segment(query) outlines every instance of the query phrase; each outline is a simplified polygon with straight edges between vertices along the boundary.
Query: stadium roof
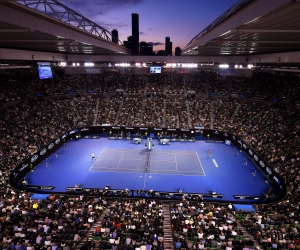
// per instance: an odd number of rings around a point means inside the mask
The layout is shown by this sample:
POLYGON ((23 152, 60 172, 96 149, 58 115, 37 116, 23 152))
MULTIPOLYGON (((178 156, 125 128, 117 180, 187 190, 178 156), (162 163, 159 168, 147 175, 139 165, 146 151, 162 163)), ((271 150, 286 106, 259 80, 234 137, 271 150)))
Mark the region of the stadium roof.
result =
POLYGON ((108 31, 80 14, 55 0, 17 1, 5 1, 0 1, 0 48, 14 49, 18 49, 47 52, 73 54, 88 54, 105 55, 130 54, 130 50, 122 46, 121 42, 118 40, 118 44, 112 42, 112 34, 108 31))
MULTIPOLYGON (((0 2, 0 48, 9 49, 15 49, 77 55, 130 55, 130 51, 122 45, 120 41, 116 44, 112 42, 112 34, 108 31, 78 13, 55 0, 15 1, 5 0, 0 2)), ((230 55, 235 56, 300 51, 300 0, 240 0, 212 23, 192 39, 183 50, 183 55, 215 56, 230 55)))
POLYGON ((284 52, 299 51, 300 45, 300 0, 240 0, 212 23, 203 30, 192 39, 183 50, 183 53, 187 55, 204 55, 208 56, 227 55, 246 55, 284 52))

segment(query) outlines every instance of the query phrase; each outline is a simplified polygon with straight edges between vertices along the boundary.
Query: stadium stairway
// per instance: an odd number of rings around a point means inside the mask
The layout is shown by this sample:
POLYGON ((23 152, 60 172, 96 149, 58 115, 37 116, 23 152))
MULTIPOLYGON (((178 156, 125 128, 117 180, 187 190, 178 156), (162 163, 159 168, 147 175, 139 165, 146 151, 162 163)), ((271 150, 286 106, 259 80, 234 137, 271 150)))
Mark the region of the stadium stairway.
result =
POLYGON ((186 100, 186 107, 188 119, 188 125, 191 129, 192 127, 191 119, 190 115, 190 111, 189 102, 190 101, 186 100))
POLYGON ((99 106, 100 98, 97 98, 96 109, 95 107, 94 117, 93 126, 96 126, 97 124, 97 120, 98 116, 97 113, 98 115, 99 106))
POLYGON ((248 239, 253 239, 254 243, 253 246, 250 246, 251 249, 264 249, 264 247, 257 242, 253 237, 253 236, 249 234, 247 230, 238 222, 237 223, 238 230, 239 228, 242 232, 244 237, 248 239))
POLYGON ((80 116, 76 105, 74 101, 74 99, 71 100, 71 105, 73 108, 74 114, 76 114, 77 121, 80 120, 80 116))
POLYGON ((174 250, 174 244, 172 234, 171 225, 170 208, 168 204, 163 204, 163 213, 164 219, 163 223, 164 239, 164 250, 174 250))
POLYGON ((106 214, 110 214, 110 207, 108 204, 105 209, 102 211, 101 215, 97 218, 88 231, 85 238, 76 246, 76 249, 80 249, 84 246, 84 242, 87 241, 92 241, 92 236, 98 226, 101 225, 101 221, 105 216, 106 214))
POLYGON ((210 129, 214 129, 214 101, 211 101, 211 105, 210 118, 210 129))
POLYGON ((229 85, 227 91, 227 98, 229 99, 231 95, 232 81, 233 80, 230 80, 229 85))
POLYGON ((231 219, 237 223, 237 227, 243 234, 243 238, 246 239, 253 240, 254 242, 253 246, 249 246, 250 249, 264 249, 264 247, 257 242, 253 237, 247 230, 240 222, 240 220, 236 218, 237 217, 231 214, 229 214, 231 219))
POLYGON ((145 111, 147 104, 146 105, 146 100, 143 100, 142 103, 141 112, 139 124, 142 124, 144 120, 143 118, 144 116, 145 111))
POLYGON ((116 118, 115 119, 114 124, 118 124, 119 118, 122 110, 123 104, 123 98, 120 102, 118 111, 117 112, 116 118))
POLYGON ((164 98, 163 105, 164 105, 162 119, 163 126, 161 127, 166 127, 166 112, 167 104, 166 106, 166 101, 164 98))
POLYGON ((125 84, 125 93, 128 93, 128 85, 131 80, 131 76, 129 76, 125 84))
POLYGON ((230 119, 233 120, 236 115, 237 115, 239 110, 241 106, 240 102, 239 104, 238 102, 237 106, 234 111, 230 119))
POLYGON ((144 92, 144 96, 148 95, 147 94, 147 89, 148 81, 148 77, 146 77, 145 80, 145 85, 144 92))

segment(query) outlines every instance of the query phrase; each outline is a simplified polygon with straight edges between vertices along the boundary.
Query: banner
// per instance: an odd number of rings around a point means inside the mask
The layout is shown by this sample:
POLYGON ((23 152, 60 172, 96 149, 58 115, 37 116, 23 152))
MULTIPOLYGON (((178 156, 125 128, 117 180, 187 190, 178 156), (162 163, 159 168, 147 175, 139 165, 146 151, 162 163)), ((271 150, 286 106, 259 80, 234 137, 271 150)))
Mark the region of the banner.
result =
POLYGON ((33 186, 29 185, 25 187, 27 187, 27 189, 32 189, 47 190, 53 190, 54 188, 54 186, 33 186))

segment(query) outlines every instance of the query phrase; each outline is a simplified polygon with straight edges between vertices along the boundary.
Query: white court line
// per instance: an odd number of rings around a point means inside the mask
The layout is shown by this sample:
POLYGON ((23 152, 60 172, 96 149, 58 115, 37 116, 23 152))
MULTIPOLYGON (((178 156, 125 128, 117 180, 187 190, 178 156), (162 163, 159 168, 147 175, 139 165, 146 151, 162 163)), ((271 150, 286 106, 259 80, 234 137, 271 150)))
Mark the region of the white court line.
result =
MULTIPOLYGON (((198 175, 194 175, 190 174, 191 175, 187 174, 177 174, 177 173, 173 171, 173 173, 154 173, 156 172, 152 173, 151 172, 148 174, 155 175, 170 175, 185 176, 193 176, 195 177, 200 176, 204 176, 202 173, 198 175)), ((185 172, 189 172, 187 171, 182 171, 185 172)))
MULTIPOLYGON (((173 171, 174 173, 174 170, 163 170, 159 169, 155 170, 157 169, 152 169, 152 171, 160 171, 164 172, 173 171)), ((180 173, 181 172, 185 172, 198 173, 198 172, 201 173, 200 171, 192 171, 186 170, 188 171, 176 171, 180 173)))
MULTIPOLYGON (((137 168, 139 169, 135 168, 120 168, 117 170, 138 170, 136 171, 141 170, 145 170, 142 168, 137 168)), ((118 168, 103 167, 96 167, 93 169, 110 169, 108 170, 112 169, 116 170, 118 168)), ((115 172, 122 172, 120 171, 112 171, 115 172)))
MULTIPOLYGON (((175 170, 156 170, 159 171, 168 172, 168 171, 172 172, 177 171, 179 174, 173 173, 175 174, 169 173, 166 174, 173 175, 190 176, 192 175, 188 175, 180 174, 182 172, 191 173, 201 173, 200 176, 206 176, 201 162, 197 152, 195 151, 161 151, 153 152, 153 151, 150 153, 155 154, 174 154, 175 159, 174 161, 160 160, 149 160, 149 162, 174 162, 176 163, 176 171, 175 170), (197 155, 203 174, 199 171, 179 171, 178 169, 178 165, 176 156, 177 152, 179 154, 193 155, 197 155)), ((95 172, 103 170, 101 169, 106 169, 106 173, 107 172, 124 173, 124 172, 119 170, 130 170, 141 171, 145 170, 143 168, 139 169, 125 168, 118 168, 121 161, 122 160, 147 161, 144 159, 122 159, 123 156, 126 151, 129 152, 143 152, 145 151, 138 150, 124 149, 104 148, 91 167, 89 171, 93 171, 95 172), (94 167, 95 163, 100 156, 101 156, 104 151, 111 152, 122 152, 122 155, 116 168, 113 168, 114 170, 118 169, 119 171, 107 171, 108 170, 112 170, 112 168, 110 167, 94 167), (91 169, 96 169, 95 171, 91 169)), ((155 169, 153 174, 160 174, 165 175, 162 173, 155 173, 155 169)), ((141 173, 139 172, 129 172, 132 173, 141 173)))
POLYGON ((143 189, 145 189, 146 183, 146 179, 147 173, 145 173, 144 178, 144 184, 143 189))
POLYGON ((95 160, 91 166, 89 170, 90 172, 91 170, 94 166, 97 160, 102 154, 105 150, 105 148, 104 148, 95 160))
POLYGON ((183 151, 180 151, 182 152, 174 152, 174 154, 182 154, 193 155, 197 153, 195 152, 191 152, 185 151, 187 152, 183 151))
MULTIPOLYGON (((176 153, 181 154, 181 153, 185 154, 195 154, 198 152, 196 151, 180 151, 174 150, 176 151, 169 150, 171 151, 163 150, 159 150, 157 151, 151 151, 151 154, 159 153, 174 154, 178 154, 176 153)), ((130 149, 123 149, 119 148, 121 149, 115 148, 104 148, 105 151, 122 151, 139 152, 143 152, 147 153, 148 152, 144 150, 130 149)))
POLYGON ((176 162, 176 160, 172 161, 164 160, 149 160, 149 162, 176 162))
POLYGON ((159 151, 153 152, 155 151, 151 151, 152 156, 154 154, 177 154, 173 152, 167 152, 159 151))
MULTIPOLYGON (((130 172, 126 172, 116 171, 105 171, 105 173, 114 173, 129 174, 142 174, 144 173, 134 171, 130 172)), ((102 172, 100 171, 93 171, 93 170, 90 172, 102 172)))
MULTIPOLYGON (((117 170, 143 170, 144 172, 144 168, 120 168, 117 170)), ((173 171, 174 173, 174 170, 167 169, 163 170, 161 169, 151 169, 151 171, 159 171, 166 172, 171 171, 169 172, 173 171)), ((202 173, 199 171, 191 171, 188 170, 184 171, 176 171, 180 173, 181 172, 199 173, 202 173)), ((113 169, 109 167, 108 167, 94 167, 94 169, 110 169, 108 170, 113 169)), ((121 172, 119 171, 111 171, 114 172, 121 172)), ((113 168, 115 170, 118 168, 113 168)))
POLYGON ((148 161, 145 159, 137 159, 132 158, 128 159, 120 159, 124 161, 126 160, 130 160, 141 161, 148 161))
MULTIPOLYGON (((119 170, 138 170, 136 171, 140 170, 144 171, 144 168, 119 168, 118 170, 120 171, 111 171, 114 172, 122 172, 119 170)), ((171 172, 173 171, 174 173, 174 170, 166 169, 165 170, 159 169, 151 169, 152 172, 156 171, 160 172, 158 171, 166 172, 170 171, 171 172)), ((200 171, 192 171, 187 170, 183 171, 177 171, 178 173, 182 172, 199 173, 203 173, 200 171)), ((93 168, 97 170, 105 169, 109 169, 109 170, 113 168, 107 167, 95 167, 93 168)), ((113 169, 116 170, 116 168, 113 169)))
POLYGON ((200 165, 203 171, 204 176, 206 176, 205 172, 200 159, 198 153, 196 151, 196 154, 198 158, 200 165))
POLYGON ((176 157, 176 153, 175 156, 175 160, 176 170, 178 173, 178 166, 176 157))
POLYGON ((118 169, 120 163, 124 154, 124 150, 120 158, 117 166, 116 169, 118 169))
MULTIPOLYGON (((167 170, 157 169, 151 169, 151 171, 159 171, 166 172, 171 171, 169 172, 173 172, 176 170, 171 169, 173 170, 165 169, 167 170)), ((184 172, 185 172, 185 171, 184 170, 184 172)))
POLYGON ((111 152, 115 151, 120 152, 120 151, 135 152, 146 152, 144 153, 148 152, 144 150, 130 149, 125 149, 111 148, 105 148, 106 151, 111 152))
MULTIPOLYGON (((177 174, 174 170, 173 173, 161 173, 151 172, 148 174, 155 175, 170 175, 187 176, 196 176, 194 177, 201 176, 205 176, 200 172, 193 171, 194 172, 199 173, 201 174, 196 175, 188 174, 177 174)), ((107 171, 105 172, 114 173, 131 174, 142 174, 144 173, 138 172, 129 172, 113 171, 107 171)), ((99 172, 97 171, 93 171, 92 169, 92 172, 99 172)), ((189 171, 182 171, 183 172, 189 172, 189 171)), ((137 170, 135 169, 130 169, 133 170, 137 170)), ((143 169, 142 169, 140 170, 145 170, 143 169)), ((179 173, 180 171, 178 172, 179 173)), ((193 172, 191 171, 190 171, 191 172, 193 172)), ((146 173, 145 174, 146 176, 146 173)))
POLYGON ((198 152, 196 151, 168 151, 160 150, 158 151, 150 151, 153 153, 168 153, 172 154, 171 153, 175 154, 179 153, 178 154, 184 153, 182 154, 194 154, 198 152))
MULTIPOLYGON (((131 158, 133 159, 120 159, 121 162, 121 160, 124 161, 148 161, 145 159, 137 159, 131 158)), ((176 160, 172 161, 164 160, 149 160, 149 162, 176 162, 176 160)))

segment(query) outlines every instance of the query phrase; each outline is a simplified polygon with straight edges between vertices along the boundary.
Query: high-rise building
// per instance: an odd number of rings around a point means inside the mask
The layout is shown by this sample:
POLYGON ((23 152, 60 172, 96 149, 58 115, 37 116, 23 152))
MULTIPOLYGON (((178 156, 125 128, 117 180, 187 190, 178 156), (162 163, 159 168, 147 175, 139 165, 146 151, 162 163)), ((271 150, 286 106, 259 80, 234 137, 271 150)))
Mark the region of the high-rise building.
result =
POLYGON ((135 13, 132 13, 132 49, 131 54, 134 55, 139 55, 139 15, 135 13))
POLYGON ((128 48, 128 49, 132 50, 132 36, 130 36, 126 39, 128 40, 123 42, 124 47, 128 48))
POLYGON ((170 38, 168 35, 165 39, 165 55, 168 56, 172 56, 172 41, 171 43, 170 38))
POLYGON ((150 44, 146 42, 142 41, 141 43, 140 41, 140 55, 154 55, 153 48, 154 47, 150 44))
POLYGON ((175 56, 181 56, 181 53, 182 51, 180 47, 176 47, 175 50, 175 56))
POLYGON ((158 56, 165 56, 165 51, 163 50, 158 50, 156 54, 158 56))
POLYGON ((165 39, 165 55, 168 55, 168 50, 170 41, 170 37, 168 35, 165 39))
POLYGON ((115 30, 112 30, 111 34, 112 32, 112 42, 118 44, 118 30, 114 29, 115 30))

